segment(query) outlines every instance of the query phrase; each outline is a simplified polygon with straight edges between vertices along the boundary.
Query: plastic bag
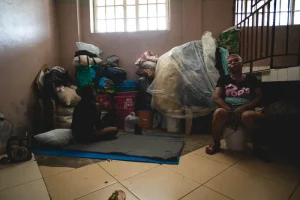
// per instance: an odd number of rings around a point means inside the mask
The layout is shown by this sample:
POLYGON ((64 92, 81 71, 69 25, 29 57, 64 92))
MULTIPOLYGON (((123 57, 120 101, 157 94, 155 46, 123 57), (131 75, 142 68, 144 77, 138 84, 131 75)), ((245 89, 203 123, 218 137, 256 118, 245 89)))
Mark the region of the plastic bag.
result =
POLYGON ((125 119, 125 124, 124 128, 126 132, 134 132, 135 128, 135 125, 138 124, 139 124, 139 119, 135 114, 134 112, 131 112, 130 115, 128 115, 125 119))
POLYGON ((193 41, 174 48, 160 57, 157 64, 155 78, 147 91, 152 94, 152 107, 165 115, 169 115, 169 111, 182 109, 186 111, 186 113, 193 113, 192 115, 186 114, 172 116, 178 118, 193 117, 197 117, 209 114, 212 111, 217 107, 213 99, 214 91, 219 75, 218 71, 215 67, 215 60, 216 42, 209 32, 206 32, 200 41, 193 41))
POLYGON ((91 44, 80 42, 76 42, 76 44, 78 51, 84 50, 89 51, 89 52, 94 54, 98 56, 100 56, 103 52, 102 50, 95 46, 91 44))

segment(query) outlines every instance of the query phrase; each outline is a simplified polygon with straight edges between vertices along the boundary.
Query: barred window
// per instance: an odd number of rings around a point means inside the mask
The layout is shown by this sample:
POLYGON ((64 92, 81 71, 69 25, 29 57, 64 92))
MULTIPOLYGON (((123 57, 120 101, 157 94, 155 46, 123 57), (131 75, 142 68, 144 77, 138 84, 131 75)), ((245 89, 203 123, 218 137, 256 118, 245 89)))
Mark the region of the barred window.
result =
POLYGON ((169 30, 169 0, 91 0, 91 26, 92 32, 129 32, 144 31, 165 30, 169 30))

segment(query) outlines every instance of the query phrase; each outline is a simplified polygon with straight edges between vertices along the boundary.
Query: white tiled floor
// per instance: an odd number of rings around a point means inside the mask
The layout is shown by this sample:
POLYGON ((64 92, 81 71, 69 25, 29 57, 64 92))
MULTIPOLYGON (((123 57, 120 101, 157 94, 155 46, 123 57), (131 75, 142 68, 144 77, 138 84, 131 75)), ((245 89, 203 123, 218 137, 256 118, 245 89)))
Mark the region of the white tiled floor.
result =
POLYGON ((116 190, 123 190, 127 196, 127 200, 231 200, 300 200, 300 169, 290 163, 284 162, 267 164, 251 157, 246 154, 235 153, 226 151, 212 156, 206 155, 203 148, 181 157, 180 165, 161 165, 145 163, 139 163, 119 161, 101 162, 76 169, 70 168, 38 166, 34 160, 29 162, 0 169, 0 200, 44 200, 55 199, 106 200, 116 190))

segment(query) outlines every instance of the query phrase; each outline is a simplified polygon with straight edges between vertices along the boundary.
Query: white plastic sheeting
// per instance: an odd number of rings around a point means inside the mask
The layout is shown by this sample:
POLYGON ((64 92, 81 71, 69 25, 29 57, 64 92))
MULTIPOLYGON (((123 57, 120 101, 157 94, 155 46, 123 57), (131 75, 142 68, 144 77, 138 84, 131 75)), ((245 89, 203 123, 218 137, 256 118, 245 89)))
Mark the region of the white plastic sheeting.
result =
POLYGON ((216 40, 212 37, 210 32, 205 32, 200 41, 193 41, 174 48, 160 57, 156 67, 156 75, 154 80, 147 91, 152 94, 152 107, 165 115, 173 116, 171 111, 183 109, 182 116, 175 115, 176 118, 195 117, 206 115, 216 108, 216 105, 213 100, 214 91, 219 75, 218 71, 215 67, 215 53, 217 46, 216 40))

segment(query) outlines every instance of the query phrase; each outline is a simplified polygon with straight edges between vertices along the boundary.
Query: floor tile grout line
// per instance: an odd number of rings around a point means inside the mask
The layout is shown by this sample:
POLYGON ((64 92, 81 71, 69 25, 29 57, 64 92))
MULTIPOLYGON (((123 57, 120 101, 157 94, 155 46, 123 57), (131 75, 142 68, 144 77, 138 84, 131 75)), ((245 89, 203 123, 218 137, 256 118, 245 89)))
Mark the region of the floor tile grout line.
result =
POLYGON ((137 195, 132 192, 134 191, 132 191, 127 187, 124 185, 119 181, 120 186, 121 185, 125 188, 134 196, 139 200, 141 199, 137 196, 137 195))
MULTIPOLYGON (((42 172, 41 173, 43 177, 43 179, 46 179, 58 175, 65 173, 81 168, 80 166, 79 168, 75 168, 62 172, 45 177, 43 175, 42 172)), ((86 165, 87 166, 87 165, 86 165)), ((85 167, 85 166, 84 167, 85 167)), ((41 171, 41 170, 40 171, 41 171)))
MULTIPOLYGON (((229 166, 229 167, 233 167, 237 169, 239 169, 252 174, 255 175, 259 176, 274 182, 278 183, 282 185, 287 185, 283 183, 276 180, 274 180, 268 177, 266 177, 260 174, 254 173, 244 169, 238 168, 240 167, 235 167, 234 165, 241 161, 247 159, 244 157, 234 163, 230 165, 229 166)), ((194 154, 208 159, 216 161, 223 164, 227 164, 227 165, 229 164, 220 161, 209 158, 202 155, 201 155, 194 153, 192 154, 194 154)))
MULTIPOLYGON (((133 177, 148 171, 157 167, 161 166, 159 163, 158 165, 148 169, 139 173, 128 177, 121 180, 120 181, 122 181, 133 177)), ((98 164, 101 168, 105 170, 106 172, 112 176, 114 175, 111 174, 100 165, 98 164)), ((119 180, 118 180, 115 178, 118 182, 119 180)))
POLYGON ((232 165, 230 166, 229 166, 222 171, 211 178, 202 184, 204 185, 213 179, 218 176, 222 173, 229 169, 229 168, 233 166, 232 165))
POLYGON ((44 178, 42 178, 46 188, 48 195, 50 200, 52 200, 49 189, 48 188, 44 178))
POLYGON ((0 192, 4 191, 8 189, 9 189, 23 185, 36 181, 43 179, 42 177, 34 180, 33 180, 23 183, 8 187, 9 188, 0 189, 0 192))
POLYGON ((220 193, 220 192, 213 189, 207 186, 203 185, 203 187, 205 187, 219 194, 228 198, 232 200, 234 200, 234 199, 224 194, 220 193))
POLYGON ((293 196, 298 188, 299 186, 300 188, 300 180, 297 185, 295 187, 293 191, 289 197, 288 200, 290 200, 293 196))
POLYGON ((182 174, 171 169, 167 167, 162 165, 162 166, 168 170, 169 170, 176 173, 177 174, 182 176, 198 184, 202 185, 204 183, 200 183, 182 174))
MULTIPOLYGON (((128 179, 127 178, 120 181, 114 178, 113 175, 110 174, 110 173, 97 163, 99 166, 101 168, 115 179, 117 182, 118 183, 128 190, 129 192, 139 200, 141 199, 137 197, 131 190, 121 183, 121 181, 128 179)), ((153 169, 159 166, 158 164, 158 166, 154 166, 154 167, 149 169, 143 172, 150 171, 148 170, 153 169)), ((138 174, 144 173, 142 172, 138 174)), ((102 188, 98 190, 104 189, 102 188)), ((134 176, 136 176, 135 174, 134 176)), ((133 177, 132 175, 131 177, 133 177)))
POLYGON ((238 167, 232 166, 233 167, 240 170, 250 173, 250 174, 258 176, 266 179, 270 181, 275 182, 284 186, 288 185, 287 184, 280 182, 276 180, 274 180, 268 177, 264 176, 263 175, 252 172, 249 171, 238 167))
POLYGON ((197 187, 185 195, 178 199, 180 200, 187 196, 198 189, 204 185, 202 183, 201 185, 197 187))
POLYGON ((79 197, 77 197, 73 200, 76 200, 89 195, 103 189, 111 186, 118 183, 118 180, 117 182, 109 184, 104 187, 98 189, 94 191, 87 194, 85 194, 79 197))
MULTIPOLYGON (((222 162, 218 160, 214 159, 201 155, 194 153, 192 154, 199 156, 200 156, 204 158, 208 158, 207 159, 215 161, 226 165, 231 166, 232 164, 227 164, 229 163, 222 162)), ((236 162, 232 163, 235 164, 243 159, 239 159, 241 160, 237 160, 236 162)))

